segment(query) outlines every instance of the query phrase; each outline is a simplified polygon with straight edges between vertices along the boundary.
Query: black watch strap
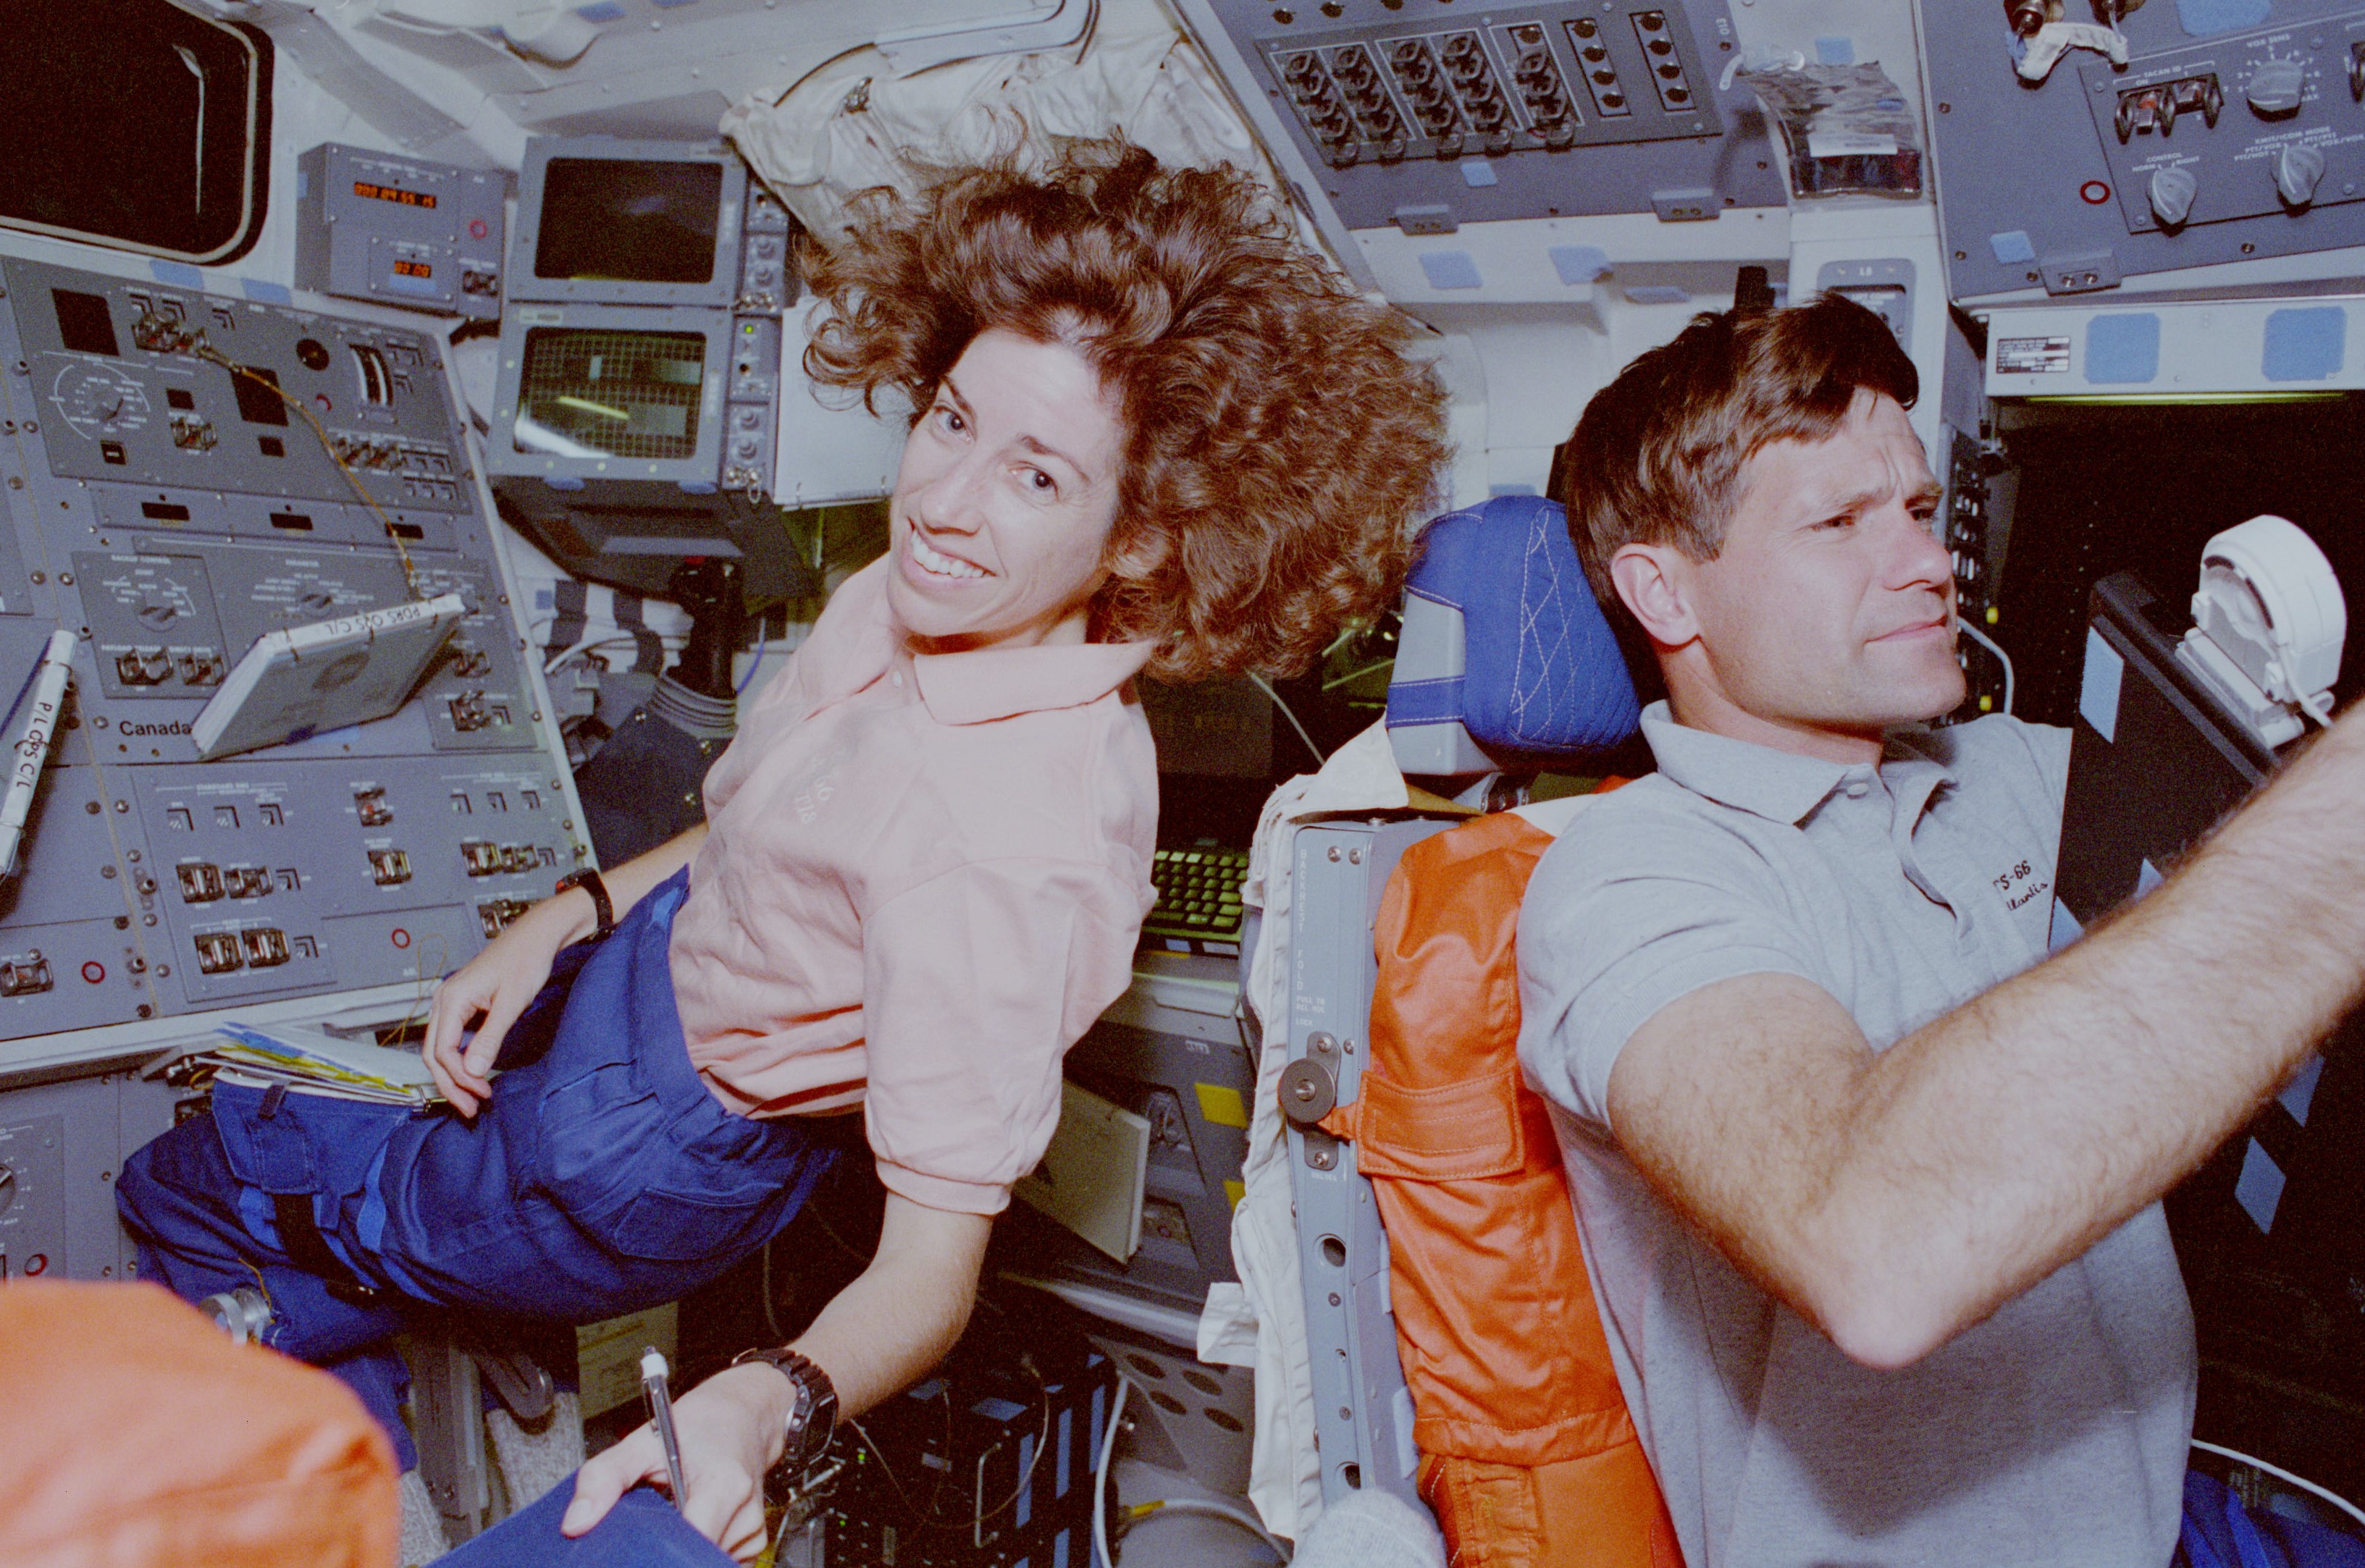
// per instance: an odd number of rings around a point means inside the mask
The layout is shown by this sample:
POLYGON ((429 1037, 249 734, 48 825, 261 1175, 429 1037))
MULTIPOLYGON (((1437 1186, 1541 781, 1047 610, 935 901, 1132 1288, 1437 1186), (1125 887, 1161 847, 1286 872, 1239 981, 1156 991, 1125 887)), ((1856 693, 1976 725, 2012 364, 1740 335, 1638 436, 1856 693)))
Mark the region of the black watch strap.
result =
POLYGON ((797 1394, 789 1419, 781 1464, 791 1480, 800 1476, 826 1451, 834 1436, 838 1412, 838 1398, 828 1374, 809 1358, 791 1349, 753 1349, 734 1358, 733 1365, 757 1361, 770 1364, 789 1378, 797 1394))
POLYGON ((583 868, 570 872, 558 879, 553 896, 578 887, 586 890, 593 902, 596 922, 595 940, 604 938, 615 929, 613 904, 599 871, 583 868))

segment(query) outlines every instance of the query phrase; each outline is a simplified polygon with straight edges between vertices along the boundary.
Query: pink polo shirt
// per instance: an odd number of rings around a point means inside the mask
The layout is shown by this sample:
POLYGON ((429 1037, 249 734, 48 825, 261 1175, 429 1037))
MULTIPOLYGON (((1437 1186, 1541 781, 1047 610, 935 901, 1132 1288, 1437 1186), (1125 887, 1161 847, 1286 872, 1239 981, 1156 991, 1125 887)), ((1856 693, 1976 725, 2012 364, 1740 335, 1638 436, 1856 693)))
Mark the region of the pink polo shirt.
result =
POLYGON ((1062 1056, 1128 983, 1140 924, 1150 906, 1158 786, 1150 731, 1126 684, 1152 651, 1147 644, 1062 645, 913 656, 886 601, 884 560, 845 582, 788 666, 767 686, 704 786, 709 831, 672 929, 669 965, 691 1061, 726 1108, 757 1117, 867 1107, 868 1137, 886 1187, 928 1207, 991 1215, 1007 1205, 1009 1186, 1037 1162, 1059 1120, 1062 1056))

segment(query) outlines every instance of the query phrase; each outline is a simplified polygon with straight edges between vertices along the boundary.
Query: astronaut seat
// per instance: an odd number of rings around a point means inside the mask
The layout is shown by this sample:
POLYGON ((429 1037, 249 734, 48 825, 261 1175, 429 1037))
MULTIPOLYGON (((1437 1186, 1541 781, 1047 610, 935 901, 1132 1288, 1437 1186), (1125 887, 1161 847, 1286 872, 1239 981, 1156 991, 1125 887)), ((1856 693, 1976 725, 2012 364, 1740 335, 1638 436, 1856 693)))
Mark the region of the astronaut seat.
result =
POLYGON ((1544 1103, 1521 1084, 1516 1054, 1519 1013, 1513 939, 1519 898, 1531 868, 1586 796, 1513 805, 1536 773, 1586 775, 1636 731, 1639 702, 1621 655, 1577 564, 1559 505, 1534 497, 1502 497, 1432 522, 1409 585, 1386 724, 1397 765, 1411 782, 1461 796, 1466 812, 1314 825, 1295 835, 1288 1062, 1278 1087, 1288 1135, 1322 1487, 1328 1502, 1367 1484, 1417 1495, 1437 1512, 1455 1564, 1665 1566, 1681 1562, 1673 1530, 1620 1391, 1582 1256, 1556 1137, 1544 1103))

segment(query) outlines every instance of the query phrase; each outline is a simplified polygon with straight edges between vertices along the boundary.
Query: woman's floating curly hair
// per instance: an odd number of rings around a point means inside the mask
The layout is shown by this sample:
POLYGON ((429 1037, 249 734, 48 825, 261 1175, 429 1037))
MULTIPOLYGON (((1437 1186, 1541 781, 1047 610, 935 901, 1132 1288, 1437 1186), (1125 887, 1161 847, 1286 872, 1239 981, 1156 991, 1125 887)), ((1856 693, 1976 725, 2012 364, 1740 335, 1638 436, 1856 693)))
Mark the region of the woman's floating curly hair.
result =
POLYGON ((861 390, 875 412, 881 389, 896 388, 921 410, 975 335, 992 328, 1078 348, 1118 402, 1126 444, 1110 557, 1113 577, 1093 606, 1094 638, 1155 642, 1151 675, 1173 681, 1220 673, 1295 674, 1312 663, 1343 622, 1376 614, 1400 591, 1412 534, 1445 464, 1444 396, 1430 370, 1404 357, 1412 325, 1392 309, 1364 301, 1295 241, 1288 214, 1261 185, 1238 171, 1162 167, 1149 152, 1116 141, 1074 143, 1039 176, 1007 165, 930 172, 916 200, 882 188, 858 197, 852 232, 829 250, 807 240, 800 254, 807 282, 829 307, 803 362, 816 381, 861 390))

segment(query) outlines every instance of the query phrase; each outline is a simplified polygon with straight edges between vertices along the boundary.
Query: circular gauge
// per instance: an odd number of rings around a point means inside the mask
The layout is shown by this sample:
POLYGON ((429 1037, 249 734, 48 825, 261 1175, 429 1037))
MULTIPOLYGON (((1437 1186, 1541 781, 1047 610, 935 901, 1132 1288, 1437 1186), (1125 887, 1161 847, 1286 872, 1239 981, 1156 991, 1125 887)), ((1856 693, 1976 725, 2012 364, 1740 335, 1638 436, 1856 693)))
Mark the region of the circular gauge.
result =
POLYGON ((144 385, 126 371, 105 364, 73 364, 62 369, 50 393, 67 424, 88 440, 112 437, 144 427, 151 419, 151 407, 144 385))

